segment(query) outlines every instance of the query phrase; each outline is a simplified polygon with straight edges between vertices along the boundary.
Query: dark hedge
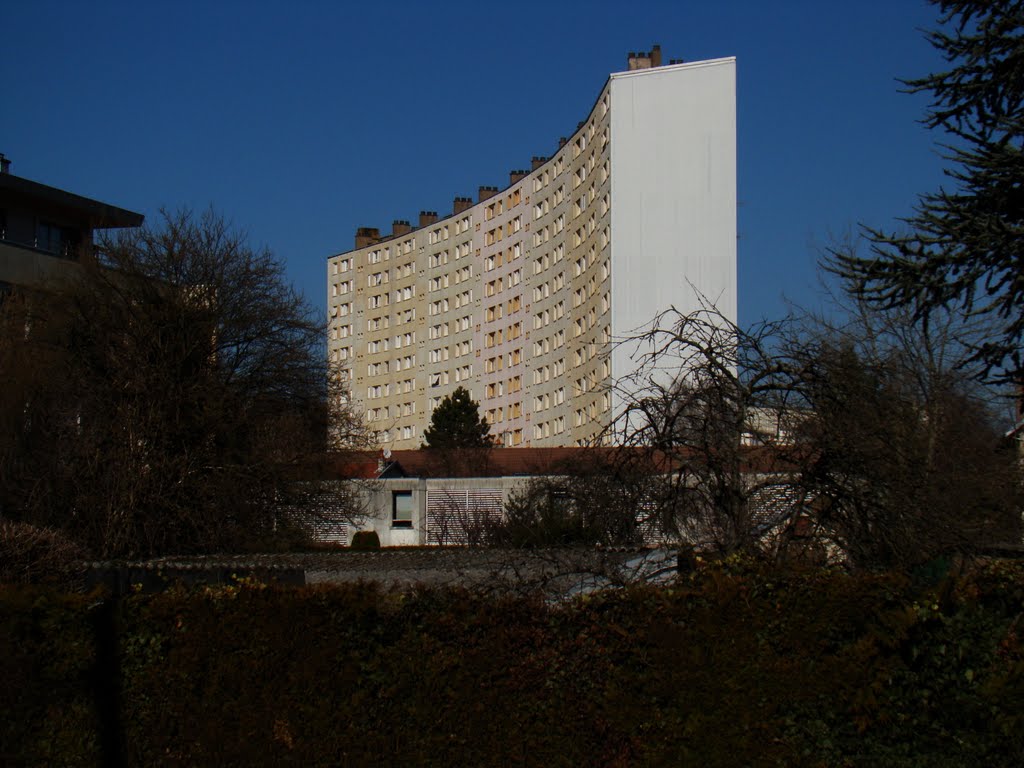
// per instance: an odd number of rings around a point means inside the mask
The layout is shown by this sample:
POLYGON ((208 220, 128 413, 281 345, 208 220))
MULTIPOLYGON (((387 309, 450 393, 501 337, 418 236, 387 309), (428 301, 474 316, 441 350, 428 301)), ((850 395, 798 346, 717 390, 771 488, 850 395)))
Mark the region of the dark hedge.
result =
POLYGON ((104 616, 100 600, 1 589, 5 765, 202 765, 391 766, 736 766, 740 765, 873 766, 1017 765, 1024 762, 1024 646, 1018 636, 1024 599, 1024 570, 1015 563, 995 563, 925 591, 899 576, 765 571, 733 563, 706 567, 672 587, 612 591, 560 606, 522 597, 485 597, 459 591, 387 592, 371 585, 289 589, 252 584, 126 597, 104 616))
POLYGON ((101 763, 98 710, 96 695, 99 679, 97 666, 95 612, 90 610, 90 600, 82 595, 64 595, 29 587, 7 587, 0 585, 0 751, 0 764, 13 766, 28 765, 51 766, 95 766, 101 763))

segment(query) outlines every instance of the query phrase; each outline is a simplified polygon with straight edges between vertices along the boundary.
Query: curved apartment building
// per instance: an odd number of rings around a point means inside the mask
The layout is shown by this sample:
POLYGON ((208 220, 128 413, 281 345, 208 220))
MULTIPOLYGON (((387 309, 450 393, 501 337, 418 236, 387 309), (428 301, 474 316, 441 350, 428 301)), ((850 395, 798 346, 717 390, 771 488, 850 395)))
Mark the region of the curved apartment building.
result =
POLYGON ((697 307, 702 295, 729 319, 736 320, 736 130, 734 58, 661 66, 659 49, 629 57, 629 71, 610 74, 589 115, 551 158, 533 158, 531 170, 512 171, 507 188, 480 187, 477 200, 456 196, 450 216, 421 211, 417 227, 396 220, 389 235, 367 227, 357 230, 355 248, 328 259, 329 357, 383 448, 419 448, 433 408, 459 385, 469 390, 491 425, 496 441, 505 446, 588 445, 602 434, 618 407, 611 383, 634 370, 628 346, 616 344, 672 305, 683 311, 697 307))

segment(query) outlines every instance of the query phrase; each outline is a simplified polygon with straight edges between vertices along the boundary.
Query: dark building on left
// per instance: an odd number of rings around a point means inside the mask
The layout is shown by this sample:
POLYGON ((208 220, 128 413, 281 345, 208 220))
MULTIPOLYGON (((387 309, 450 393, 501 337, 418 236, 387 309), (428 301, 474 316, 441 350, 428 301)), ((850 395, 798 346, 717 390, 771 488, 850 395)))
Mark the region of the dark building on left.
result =
POLYGON ((96 230, 141 226, 145 217, 141 214, 13 175, 10 171, 10 161, 0 153, 0 293, 5 293, 15 286, 34 288, 54 280, 72 278, 79 265, 95 258, 93 235, 96 230))

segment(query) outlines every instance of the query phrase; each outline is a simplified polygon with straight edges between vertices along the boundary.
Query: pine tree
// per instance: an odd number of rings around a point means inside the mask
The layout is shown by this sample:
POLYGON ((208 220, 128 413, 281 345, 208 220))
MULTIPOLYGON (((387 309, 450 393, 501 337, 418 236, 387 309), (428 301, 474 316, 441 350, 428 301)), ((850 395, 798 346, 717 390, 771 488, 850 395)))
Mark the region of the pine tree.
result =
POLYGON ((946 172, 952 187, 921 195, 914 215, 904 220, 911 232, 905 236, 867 229, 873 250, 870 259, 836 252, 831 268, 847 281, 853 292, 885 306, 912 306, 921 318, 937 307, 962 309, 966 316, 993 320, 998 329, 994 335, 974 348, 974 358, 994 378, 1017 378, 1024 372, 1020 347, 1024 332, 1024 130, 1024 2, 1018 0, 931 0, 939 8, 941 29, 928 33, 928 40, 951 65, 948 70, 905 82, 911 92, 930 92, 933 101, 924 121, 928 127, 942 129, 949 137, 945 157, 952 165, 946 172))
POLYGON ((483 448, 490 447, 492 443, 489 435, 490 427, 479 413, 479 407, 465 388, 459 387, 443 400, 433 412, 430 425, 424 432, 425 443, 424 447, 444 449, 471 448, 483 448))

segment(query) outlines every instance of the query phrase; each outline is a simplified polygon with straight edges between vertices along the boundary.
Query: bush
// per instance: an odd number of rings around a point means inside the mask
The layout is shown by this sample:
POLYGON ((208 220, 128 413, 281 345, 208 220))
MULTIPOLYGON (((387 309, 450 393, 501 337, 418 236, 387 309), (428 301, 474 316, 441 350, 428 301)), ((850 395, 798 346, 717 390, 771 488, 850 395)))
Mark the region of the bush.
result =
MULTIPOLYGON (((889 766, 1020 765, 1024 760, 1024 645, 1017 632, 1024 601, 1024 568, 1004 562, 926 590, 900 575, 847 575, 824 571, 768 570, 733 557, 702 565, 670 587, 611 590, 557 606, 538 597, 487 596, 456 589, 399 593, 370 584, 286 589, 253 584, 129 596, 119 602, 116 620, 122 738, 130 765, 337 765, 756 766, 889 766)), ((0 762, 35 765, 98 764, 93 685, 111 686, 111 678, 92 677, 91 601, 0 587, 0 671, 8 683, 0 693, 0 708, 11 715, 0 730, 0 762)))
MULTIPOLYGON (((101 725, 96 706, 97 652, 93 605, 96 595, 58 593, 49 588, 0 585, 0 699, 0 764, 11 766, 95 766, 104 764, 100 741, 101 725)), ((115 685, 114 681, 102 680, 101 685, 115 685)))
POLYGON ((351 548, 355 550, 369 550, 380 549, 380 540, 376 531, 371 530, 369 531, 359 531, 354 534, 351 541, 351 548))
POLYGON ((0 521, 0 583, 13 584, 34 584, 47 585, 73 591, 81 589, 84 582, 83 562, 87 555, 86 551, 60 532, 19 522, 0 521))
POLYGON ((561 483, 544 480, 534 480, 513 492, 507 502, 501 519, 489 524, 486 533, 487 541, 491 546, 509 548, 543 548, 590 547, 604 542, 601 529, 592 518, 586 519, 576 501, 565 489, 561 483))

